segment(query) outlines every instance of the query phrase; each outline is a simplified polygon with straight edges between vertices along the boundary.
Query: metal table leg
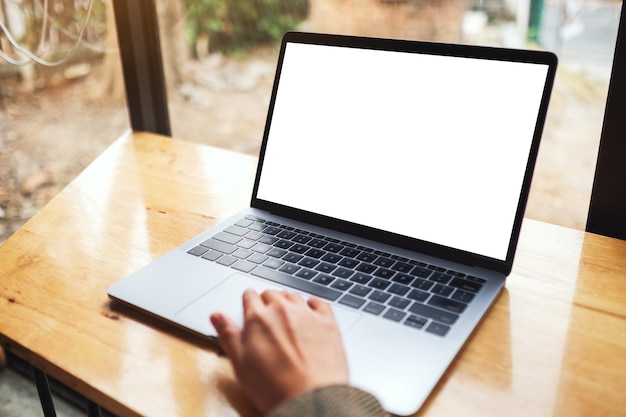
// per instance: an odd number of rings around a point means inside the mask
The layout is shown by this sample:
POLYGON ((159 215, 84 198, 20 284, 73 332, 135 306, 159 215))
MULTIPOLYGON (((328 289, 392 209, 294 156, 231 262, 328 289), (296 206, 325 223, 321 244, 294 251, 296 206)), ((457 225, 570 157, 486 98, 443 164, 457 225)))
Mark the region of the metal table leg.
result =
MULTIPOLYGON (((38 393, 43 411, 44 417, 56 417, 56 413, 51 393, 50 384, 46 373, 32 366, 31 367, 31 371, 38 393)), ((87 417, 103 417, 101 406, 87 399, 87 417)))
POLYGON ((41 403, 43 412, 45 417, 56 417, 56 413, 53 402, 52 398, 49 384, 47 376, 44 372, 34 367, 31 367, 32 371, 33 378, 36 385, 39 396, 41 403))
POLYGON ((91 401, 88 401, 87 408, 87 413, 88 417, 102 417, 102 412, 101 407, 97 404, 91 401))

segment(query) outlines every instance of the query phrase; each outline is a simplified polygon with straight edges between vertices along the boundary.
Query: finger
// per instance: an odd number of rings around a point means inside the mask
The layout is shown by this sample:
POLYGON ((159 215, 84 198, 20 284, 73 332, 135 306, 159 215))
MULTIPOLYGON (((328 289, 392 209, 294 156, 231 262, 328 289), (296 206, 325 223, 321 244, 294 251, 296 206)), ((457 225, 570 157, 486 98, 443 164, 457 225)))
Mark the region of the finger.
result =
POLYGON ((245 309, 247 303, 254 303, 255 301, 259 296, 257 292, 253 289, 249 288, 243 292, 242 297, 243 305, 245 309))
POLYGON ((322 299, 312 296, 314 297, 310 297, 307 301, 308 306, 313 310, 319 313, 324 314, 332 314, 332 309, 329 304, 322 300, 322 299))
POLYGON ((284 297, 286 299, 293 302, 301 303, 305 302, 302 296, 298 294, 286 291, 282 291, 281 293, 284 297))
POLYGON ((245 328, 245 323, 250 317, 252 312, 262 307, 263 303, 259 295, 255 290, 251 289, 246 289, 242 296, 243 309, 244 321, 244 326, 245 328))
POLYGON ((210 317, 211 324, 212 324, 217 332, 220 345, 226 354, 233 360, 237 360, 240 351, 241 341, 241 330, 236 323, 222 313, 213 313, 210 317))
POLYGON ((262 292, 260 296, 265 305, 272 303, 272 302, 283 301, 285 298, 285 293, 287 292, 282 291, 270 290, 266 290, 262 292))

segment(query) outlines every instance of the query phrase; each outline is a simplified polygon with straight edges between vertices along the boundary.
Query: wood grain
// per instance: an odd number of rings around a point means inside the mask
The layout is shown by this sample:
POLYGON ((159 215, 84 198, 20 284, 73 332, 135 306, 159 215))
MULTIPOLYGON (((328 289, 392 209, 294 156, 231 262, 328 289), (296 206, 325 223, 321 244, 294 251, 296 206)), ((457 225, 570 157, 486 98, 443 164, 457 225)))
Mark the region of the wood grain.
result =
MULTIPOLYGON (((106 294, 106 287, 249 203, 256 158, 218 149, 143 133, 126 133, 0 248, 0 344, 120 416, 251 416, 256 415, 234 382, 229 363, 210 345, 148 317, 123 309, 112 309, 106 294)), ((429 416, 552 416, 625 415, 626 402, 626 242, 525 219, 515 265, 505 289, 418 415, 429 416)))

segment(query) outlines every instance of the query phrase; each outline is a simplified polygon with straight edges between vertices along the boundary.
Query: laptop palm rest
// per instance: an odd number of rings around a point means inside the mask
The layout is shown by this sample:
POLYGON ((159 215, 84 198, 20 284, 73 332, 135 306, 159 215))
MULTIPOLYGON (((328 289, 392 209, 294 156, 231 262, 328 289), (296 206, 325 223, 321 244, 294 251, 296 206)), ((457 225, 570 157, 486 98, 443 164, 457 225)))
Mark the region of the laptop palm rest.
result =
MULTIPOLYGON (((215 312, 220 312, 225 314, 241 326, 243 322, 242 295, 246 289, 253 289, 259 293, 268 290, 284 291, 283 287, 277 286, 265 281, 241 274, 235 273, 230 277, 179 312, 177 316, 185 325, 202 334, 216 337, 216 333, 209 321, 209 316, 215 312)), ((340 329, 343 334, 359 320, 360 314, 332 304, 332 308, 340 329)), ((304 299, 309 295, 303 294, 304 299)))

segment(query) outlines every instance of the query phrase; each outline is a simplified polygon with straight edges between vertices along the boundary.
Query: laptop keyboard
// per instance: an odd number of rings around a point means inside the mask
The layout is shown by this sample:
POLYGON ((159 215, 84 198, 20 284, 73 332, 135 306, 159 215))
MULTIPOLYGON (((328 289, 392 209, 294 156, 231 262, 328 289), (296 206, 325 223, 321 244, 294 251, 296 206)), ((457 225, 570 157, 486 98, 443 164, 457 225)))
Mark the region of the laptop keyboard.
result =
POLYGON ((379 251, 363 246, 269 221, 253 216, 247 216, 188 251, 192 255, 214 262, 359 310, 408 326, 441 336, 445 336, 480 290, 485 280, 480 278, 433 265, 379 251))

